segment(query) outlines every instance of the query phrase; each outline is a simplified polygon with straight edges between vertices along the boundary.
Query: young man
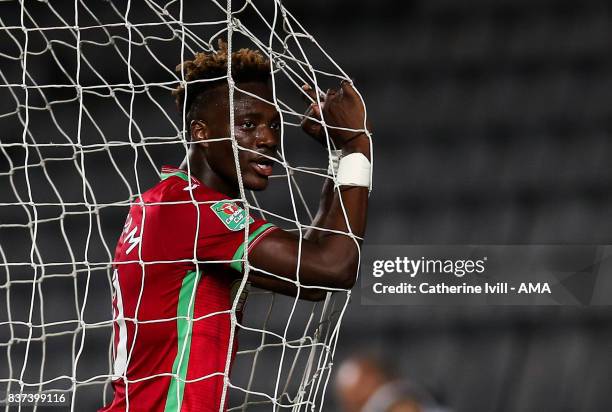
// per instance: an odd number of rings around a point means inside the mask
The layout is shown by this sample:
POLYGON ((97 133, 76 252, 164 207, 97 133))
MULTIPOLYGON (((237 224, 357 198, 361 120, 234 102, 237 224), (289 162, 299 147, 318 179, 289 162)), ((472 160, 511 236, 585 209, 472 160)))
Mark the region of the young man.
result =
MULTIPOLYGON (((369 179, 369 140, 364 133, 344 129, 363 129, 365 110, 358 95, 347 81, 337 90, 329 90, 320 106, 311 104, 301 126, 308 134, 324 143, 326 136, 320 124, 321 112, 326 123, 343 129, 329 128, 329 136, 344 155, 338 168, 339 191, 329 179, 324 186, 318 213, 312 225, 328 230, 312 230, 301 242, 297 235, 278 229, 265 221, 249 216, 240 202, 238 179, 230 131, 227 75, 227 46, 220 42, 220 50, 210 54, 198 53, 193 60, 184 62, 176 71, 183 72, 188 85, 174 91, 180 112, 185 113, 190 139, 190 148, 186 159, 179 168, 163 167, 161 182, 145 193, 132 206, 116 249, 113 306, 115 318, 114 400, 101 411, 220 411, 228 351, 232 361, 237 346, 235 338, 231 343, 231 310, 242 279, 246 255, 251 266, 248 281, 256 287, 308 299, 323 299, 325 292, 315 287, 348 289, 354 285, 359 261, 357 241, 337 231, 348 232, 347 221, 353 234, 362 238, 365 229, 369 179), (294 283, 264 274, 264 271, 301 282, 299 290, 294 283), (245 248, 245 228, 248 222, 248 242, 245 248)), ((234 95, 234 122, 240 173, 245 190, 265 190, 272 171, 280 136, 280 117, 272 103, 269 61, 256 51, 242 49, 232 54, 232 76, 237 88, 234 95)), ((239 296, 235 316, 240 317, 245 296, 239 296)), ((305 92, 313 99, 315 93, 306 85, 305 92)))

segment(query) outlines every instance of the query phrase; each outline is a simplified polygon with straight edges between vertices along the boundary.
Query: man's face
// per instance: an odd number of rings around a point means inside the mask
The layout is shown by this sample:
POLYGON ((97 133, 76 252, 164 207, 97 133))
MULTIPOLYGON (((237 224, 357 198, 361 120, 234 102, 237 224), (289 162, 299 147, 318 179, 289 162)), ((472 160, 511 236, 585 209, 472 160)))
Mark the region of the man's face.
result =
MULTIPOLYGON (((273 105, 240 91, 236 89, 234 93, 234 130, 237 143, 239 147, 238 156, 242 179, 245 189, 254 190, 264 190, 268 184, 268 177, 272 174, 273 162, 269 157, 275 157, 277 147, 280 137, 280 118, 279 114, 273 105)), ((228 137, 230 136, 228 86, 219 86, 209 94, 207 102, 201 110, 199 114, 206 127, 207 140, 228 137)), ((205 156, 212 171, 229 186, 237 188, 238 182, 235 165, 235 161, 231 141, 225 140, 218 142, 208 142, 204 147, 205 156)), ((269 102, 274 101, 270 86, 262 82, 237 83, 238 88, 269 102)))

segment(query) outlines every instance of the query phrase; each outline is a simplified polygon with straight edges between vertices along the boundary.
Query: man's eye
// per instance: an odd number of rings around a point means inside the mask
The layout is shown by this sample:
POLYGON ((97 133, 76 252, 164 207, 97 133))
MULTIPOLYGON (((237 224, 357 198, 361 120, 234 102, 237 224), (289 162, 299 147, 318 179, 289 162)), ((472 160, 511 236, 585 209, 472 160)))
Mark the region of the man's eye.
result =
POLYGON ((242 123, 242 127, 246 129, 250 129, 255 127, 255 124, 253 122, 249 121, 245 121, 242 123))
POLYGON ((270 124, 270 128, 274 130, 280 130, 281 128, 281 124, 277 122, 270 124))

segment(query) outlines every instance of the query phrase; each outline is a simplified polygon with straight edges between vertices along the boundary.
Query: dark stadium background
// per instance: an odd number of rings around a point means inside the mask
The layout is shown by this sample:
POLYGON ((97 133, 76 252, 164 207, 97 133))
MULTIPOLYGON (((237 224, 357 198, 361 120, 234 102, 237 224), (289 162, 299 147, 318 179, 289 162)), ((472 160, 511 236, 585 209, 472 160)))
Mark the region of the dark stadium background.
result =
MULTIPOLYGON (((612 10, 609 2, 601 0, 565 1, 541 0, 460 1, 446 0, 397 1, 333 0, 288 1, 284 3, 354 80, 366 100, 374 129, 375 152, 375 177, 366 244, 610 244, 612 240, 612 139, 612 10)), ((356 299, 347 308, 336 354, 336 365, 350 354, 368 352, 386 358, 402 376, 423 383, 456 411, 612 411, 612 312, 609 308, 505 307, 362 307, 356 299)), ((0 236, 5 253, 28 260, 21 234, 5 229, 0 236)), ((63 311, 64 289, 57 287, 47 295, 60 319, 75 316, 63 311)), ((108 214, 105 228, 108 240, 122 226, 125 209, 108 214)), ((103 183, 109 163, 94 156, 87 176, 103 183)), ((1 142, 20 142, 20 125, 2 123, 1 142)), ((99 390, 85 391, 83 402, 89 409, 100 405, 99 390)), ((179 151, 157 151, 156 159, 165 164, 179 161, 179 151)), ((0 210, 2 223, 18 220, 18 212, 6 206, 0 210)), ((92 296, 101 318, 108 317, 105 296, 92 296)), ((6 176, 1 176, 0 202, 11 202, 6 176)), ((101 332, 90 348, 106 353, 106 335, 101 332)), ((57 69, 32 67, 52 84, 57 69)), ((325 411, 335 411, 337 407, 330 384, 325 411)), ((115 186, 101 184, 98 190, 101 198, 110 197, 115 186)), ((70 339, 61 345, 50 346, 48 355, 53 369, 52 351, 69 348, 70 339)), ((126 70, 100 59, 100 70, 126 70)), ((159 119, 142 117, 151 131, 159 119)), ((152 185, 155 176, 149 171, 142 181, 152 185)), ((128 171, 133 159, 119 155, 128 171)), ((74 3, 64 2, 56 8, 69 11, 74 3)), ((0 157, 2 172, 9 170, 6 157, 0 157)), ((306 188, 310 199, 316 199, 316 188, 306 188)), ((113 123, 100 112, 100 122, 113 123)), ((17 160, 17 148, 7 151, 17 160)), ((30 301, 24 290, 23 305, 30 301)), ((173 104, 166 95, 163 105, 173 104)))

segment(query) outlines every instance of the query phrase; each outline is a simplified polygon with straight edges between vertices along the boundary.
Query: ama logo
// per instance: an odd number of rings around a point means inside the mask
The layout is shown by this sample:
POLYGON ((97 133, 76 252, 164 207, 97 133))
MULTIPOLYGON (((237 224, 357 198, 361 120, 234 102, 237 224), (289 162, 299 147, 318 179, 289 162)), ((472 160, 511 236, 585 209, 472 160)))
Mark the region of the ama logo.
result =
POLYGON ((233 231, 237 231, 243 229, 246 224, 246 219, 248 216, 249 223, 253 223, 255 221, 251 217, 246 214, 246 211, 233 202, 221 201, 211 205, 211 209, 215 214, 224 224, 227 228, 233 231))

